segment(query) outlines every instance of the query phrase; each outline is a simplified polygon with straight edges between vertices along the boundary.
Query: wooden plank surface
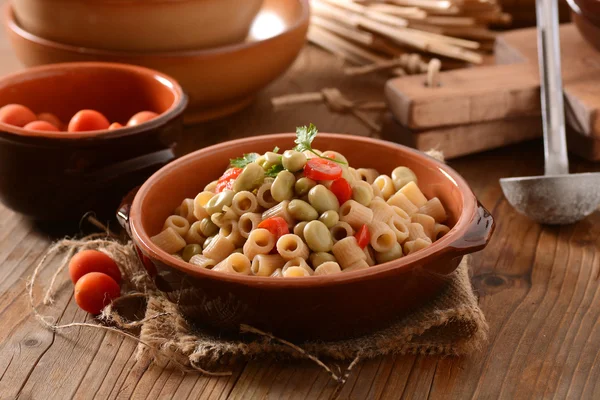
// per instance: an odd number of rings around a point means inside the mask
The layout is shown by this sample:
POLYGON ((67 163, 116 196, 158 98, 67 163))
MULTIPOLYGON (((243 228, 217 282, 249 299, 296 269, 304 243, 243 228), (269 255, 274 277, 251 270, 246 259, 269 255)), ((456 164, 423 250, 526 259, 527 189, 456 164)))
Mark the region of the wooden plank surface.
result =
MULTIPOLYGON (((541 227, 516 214, 504 200, 498 182, 499 177, 538 174, 542 172, 542 148, 538 140, 526 144, 455 160, 451 163, 469 182, 483 204, 491 210, 497 221, 497 232, 486 250, 474 256, 472 279, 490 326, 490 342, 478 353, 465 358, 393 355, 359 363, 337 397, 345 399, 405 398, 409 399, 516 398, 600 398, 600 282, 600 217, 598 213, 577 225, 559 228, 541 227)), ((336 392, 336 387, 326 374, 308 361, 290 362, 258 361, 236 364, 230 377, 210 378, 194 374, 186 374, 135 360, 135 344, 112 334, 77 328, 67 332, 53 333, 43 329, 30 314, 25 293, 25 280, 53 238, 44 230, 0 205, 0 399, 171 399, 215 399, 284 398, 328 399, 336 392)), ((354 99, 382 99, 384 78, 373 76, 347 78, 341 75, 338 61, 316 48, 307 48, 288 73, 260 95, 256 103, 238 115, 190 128, 181 147, 181 152, 237 137, 263 133, 289 131, 297 125, 313 122, 322 130, 366 135, 369 131, 350 116, 333 114, 321 105, 300 106, 274 113, 268 101, 272 95, 317 90, 325 86, 337 86, 354 99)), ((74 303, 68 290, 63 290, 52 313, 62 322, 83 321, 90 319, 74 303)), ((16 64, 4 37, 0 35, 0 74, 13 71, 16 64)), ((575 158, 573 170, 599 170, 597 166, 575 158)), ((44 270, 41 277, 47 281, 52 273, 44 270)))

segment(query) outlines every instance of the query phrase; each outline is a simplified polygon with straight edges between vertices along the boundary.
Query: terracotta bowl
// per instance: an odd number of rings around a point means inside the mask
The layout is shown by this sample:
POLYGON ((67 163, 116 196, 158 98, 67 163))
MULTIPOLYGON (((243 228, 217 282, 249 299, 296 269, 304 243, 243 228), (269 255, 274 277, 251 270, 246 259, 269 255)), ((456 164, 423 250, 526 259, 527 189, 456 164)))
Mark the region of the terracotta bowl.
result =
POLYGON ((599 51, 600 51, 600 1, 594 0, 567 0, 571 10, 572 19, 579 31, 586 41, 599 51))
POLYGON ((120 0, 19 0, 12 3, 17 19, 24 29, 40 37, 72 45, 110 50, 133 51, 167 51, 196 49, 214 47, 241 42, 246 38, 251 24, 264 0, 120 0))
POLYGON ((16 21, 9 5, 5 10, 5 22, 12 45, 19 59, 27 66, 69 61, 109 61, 141 65, 161 71, 176 78, 189 96, 189 105, 185 121, 194 122, 216 118, 236 111, 250 104, 257 92, 278 77, 291 65, 304 44, 309 18, 308 0, 266 0, 253 24, 250 37, 243 43, 213 49, 158 53, 138 53, 109 51, 73 46, 45 39, 23 29, 16 21))
POLYGON ((432 298, 445 287, 449 274, 455 270, 463 255, 482 249, 490 239, 494 226, 492 217, 478 202, 466 182, 454 170, 415 150, 388 142, 350 135, 320 134, 315 143, 315 148, 336 150, 347 156, 351 165, 377 168, 380 172, 389 173, 398 165, 405 165, 414 170, 419 179, 419 184, 426 196, 438 196, 446 206, 452 228, 448 234, 426 249, 399 259, 364 270, 330 276, 284 279, 231 275, 196 268, 167 254, 152 243, 150 237, 160 232, 165 220, 185 197, 194 197, 209 182, 222 174, 231 159, 244 153, 269 151, 276 145, 283 149, 293 147, 294 134, 276 134, 227 142, 192 153, 164 167, 147 180, 137 193, 131 205, 127 200, 117 215, 129 232, 149 271, 156 272, 155 280, 159 288, 181 306, 182 311, 200 326, 212 326, 224 332, 239 329, 239 323, 245 323, 290 338, 315 339, 336 339, 358 335, 385 325, 432 298))
POLYGON ((107 130, 75 133, 30 131, 0 122, 0 200, 9 208, 37 219, 59 219, 80 218, 85 211, 103 209, 111 206, 116 207, 123 195, 134 185, 140 183, 159 167, 174 158, 172 149, 182 130, 182 114, 188 101, 177 82, 168 76, 149 69, 127 65, 103 63, 70 63, 33 68, 0 78, 0 106, 15 103, 26 105, 36 113, 51 112, 67 123, 78 110, 90 108, 100 111, 110 120, 125 124, 130 117, 139 111, 148 110, 160 113, 159 117, 141 125, 111 131, 107 130))

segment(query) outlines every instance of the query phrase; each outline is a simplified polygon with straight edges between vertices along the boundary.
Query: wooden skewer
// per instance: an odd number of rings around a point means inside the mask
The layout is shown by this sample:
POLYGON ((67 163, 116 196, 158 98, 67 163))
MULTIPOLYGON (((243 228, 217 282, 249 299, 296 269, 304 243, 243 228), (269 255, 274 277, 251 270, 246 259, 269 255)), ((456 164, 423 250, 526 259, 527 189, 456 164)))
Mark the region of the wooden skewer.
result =
POLYGON ((364 60, 357 56, 352 54, 336 45, 330 41, 327 40, 327 38, 320 34, 320 32, 313 27, 310 27, 307 34, 307 39, 312 43, 316 45, 321 47, 336 56, 342 59, 359 65, 363 65, 365 64, 364 60))
POLYGON ((421 0, 387 0, 391 3, 403 6, 413 7, 417 7, 426 10, 439 10, 444 11, 448 13, 460 13, 460 8, 455 5, 450 1, 444 0, 435 1, 421 0))
POLYGON ((408 26, 408 21, 403 18, 370 10, 366 7, 355 3, 342 0, 320 0, 334 6, 348 11, 391 26, 400 27, 408 26))
MULTIPOLYGON (((318 39, 321 43, 326 42, 335 48, 340 49, 362 60, 362 64, 365 61, 373 63, 382 62, 386 60, 386 59, 362 48, 347 41, 321 28, 315 26, 311 26, 309 31, 312 32, 312 37, 318 39)), ((312 41, 311 37, 308 38, 312 41)))
POLYGON ((422 19, 428 16, 426 12, 416 7, 406 7, 388 4, 376 3, 368 5, 368 9, 374 11, 385 14, 395 15, 403 18, 412 19, 422 19))
POLYGON ((372 47, 375 40, 373 34, 364 31, 360 31, 326 18, 321 17, 318 15, 313 15, 311 18, 311 24, 323 28, 349 40, 359 43, 366 46, 372 47))

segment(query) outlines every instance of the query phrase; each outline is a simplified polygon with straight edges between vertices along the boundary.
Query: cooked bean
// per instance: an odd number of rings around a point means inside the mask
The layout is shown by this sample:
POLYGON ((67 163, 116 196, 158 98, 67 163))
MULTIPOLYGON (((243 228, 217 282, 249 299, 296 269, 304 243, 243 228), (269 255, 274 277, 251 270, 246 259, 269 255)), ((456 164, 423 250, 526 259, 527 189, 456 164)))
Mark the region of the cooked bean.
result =
POLYGON ((184 261, 189 262, 189 261, 194 255, 201 254, 202 252, 202 248, 203 247, 198 244, 188 244, 183 250, 182 257, 184 261))
POLYGON ((365 206, 369 205, 374 196, 373 189, 371 185, 366 182, 362 181, 355 181, 352 190, 352 199, 361 204, 365 206))
POLYGON ((312 251, 319 252, 326 252, 330 251, 333 245, 333 241, 329 229, 322 222, 318 221, 311 221, 305 226, 304 231, 304 237, 307 244, 312 251))
POLYGON ((303 177, 299 179, 298 179, 295 184, 295 191, 297 196, 301 197, 307 194, 311 189, 317 185, 317 182, 309 178, 303 177))
POLYGON ((309 260, 313 268, 314 269, 315 269, 320 265, 326 262, 337 262, 337 261, 334 255, 330 253, 324 252, 314 252, 316 253, 311 253, 310 257, 309 255, 309 260))
POLYGON ((287 170, 291 172, 296 172, 302 169, 306 163, 307 159, 306 155, 300 152, 293 150, 288 150, 283 153, 282 160, 283 167, 287 170))
POLYGON ((288 208, 289 213, 297 220, 304 221, 310 221, 318 219, 318 214, 316 210, 312 206, 306 202, 298 199, 294 199, 289 203, 288 208))
POLYGON ((338 212, 331 210, 329 210, 325 212, 319 217, 319 221, 323 222, 327 227, 327 228, 331 228, 332 227, 339 222, 339 216, 338 212))
POLYGON ((294 190, 295 178, 291 172, 285 170, 278 173, 271 187, 271 194, 274 199, 279 202, 292 199, 294 194, 294 190))
POLYGON ((265 173, 263 168, 257 163, 253 162, 254 163, 249 163, 235 181, 233 185, 233 189, 235 192, 246 191, 251 191, 262 184, 265 178, 265 173))
POLYGON ((293 229, 293 233, 298 236, 304 241, 306 242, 304 236, 304 229, 306 225, 307 225, 309 221, 301 221, 295 225, 293 229))
POLYGON ((392 172, 391 176, 395 190, 398 191, 407 184, 411 182, 418 183, 417 178, 414 172, 410 169, 406 167, 401 166, 394 169, 392 172))
POLYGON ((310 190, 308 194, 309 203, 317 210, 320 214, 326 211, 332 210, 337 212, 339 209, 339 202, 334 194, 323 185, 317 185, 310 190))
POLYGON ((209 215, 222 211, 224 206, 230 207, 235 193, 230 190, 226 190, 211 198, 206 204, 205 208, 209 215))

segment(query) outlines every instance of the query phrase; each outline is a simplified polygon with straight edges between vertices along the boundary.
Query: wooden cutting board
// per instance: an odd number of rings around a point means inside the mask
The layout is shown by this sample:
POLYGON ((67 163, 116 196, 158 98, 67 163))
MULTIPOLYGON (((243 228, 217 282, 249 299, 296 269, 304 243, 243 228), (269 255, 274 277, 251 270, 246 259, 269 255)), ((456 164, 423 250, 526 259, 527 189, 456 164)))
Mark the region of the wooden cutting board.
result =
MULTIPOLYGON (((463 132, 452 137, 454 147, 463 147, 466 154, 529 139, 538 134, 531 131, 531 126, 524 123, 530 118, 540 118, 540 100, 537 58, 537 40, 535 28, 511 31, 500 35, 497 41, 494 65, 447 71, 440 73, 441 86, 433 88, 425 87, 423 76, 412 76, 393 79, 386 84, 386 94, 392 115, 414 135, 437 133, 439 138, 452 132, 463 132), (499 128, 508 127, 520 130, 521 134, 499 128), (489 135, 503 136, 490 141, 489 135), (470 130, 470 136, 463 133, 470 130)), ((598 114, 600 107, 600 54, 584 41, 573 24, 564 24, 560 28, 566 115, 568 123, 573 131, 585 136, 574 140, 585 153, 586 158, 600 159, 600 152, 591 149, 600 148, 593 138, 600 140, 600 118, 598 114)), ((415 143, 424 138, 414 137, 415 143)))

